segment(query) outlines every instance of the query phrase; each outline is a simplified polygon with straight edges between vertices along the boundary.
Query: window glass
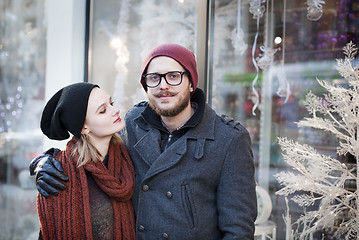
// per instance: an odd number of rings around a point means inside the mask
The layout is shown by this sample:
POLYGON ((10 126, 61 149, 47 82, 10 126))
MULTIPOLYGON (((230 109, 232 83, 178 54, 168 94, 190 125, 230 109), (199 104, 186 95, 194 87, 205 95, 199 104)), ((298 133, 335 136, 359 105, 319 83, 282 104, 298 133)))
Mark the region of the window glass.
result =
POLYGON ((42 153, 42 134, 39 127, 40 118, 44 102, 46 51, 46 16, 45 12, 46 0, 37 1, 3 0, 0 4, 0 122, 0 239, 37 239, 39 228, 36 206, 36 199, 37 191, 34 183, 34 179, 30 177, 28 168, 31 160, 42 153))
POLYGON ((142 0, 133 1, 125 0, 118 1, 112 0, 92 0, 92 11, 90 37, 90 47, 89 80, 91 82, 97 83, 112 95, 117 105, 123 114, 135 104, 146 99, 145 93, 139 83, 140 68, 143 59, 149 50, 161 43, 172 42, 180 44, 196 52, 197 5, 197 1, 182 0, 174 1, 142 0))
MULTIPOLYGON (((310 128, 298 127, 296 123, 309 115, 303 101, 309 91, 321 96, 324 91, 315 79, 337 80, 342 78, 336 69, 336 58, 344 58, 342 49, 350 40, 358 46, 359 7, 357 1, 326 1, 321 11, 308 11, 305 1, 300 0, 268 1, 236 1, 214 0, 210 2, 212 11, 210 39, 212 43, 209 56, 210 86, 209 99, 217 112, 226 114, 241 122, 248 130, 251 136, 256 168, 256 178, 258 185, 267 191, 269 195, 272 208, 265 224, 275 224, 278 239, 285 239, 286 230, 283 216, 287 210, 285 198, 274 193, 282 188, 275 176, 278 172, 291 170, 284 161, 277 138, 286 137, 317 148, 319 152, 346 161, 336 154, 337 139, 327 132, 310 128)), ((292 223, 303 213, 303 209, 291 200, 289 204, 292 223)), ((321 239, 322 232, 329 237, 332 233, 323 231, 313 236, 321 239)), ((273 230, 269 227, 266 233, 270 235, 273 230)), ((266 232, 257 225, 257 231, 266 232)), ((316 204, 312 208, 319 208, 316 204)))

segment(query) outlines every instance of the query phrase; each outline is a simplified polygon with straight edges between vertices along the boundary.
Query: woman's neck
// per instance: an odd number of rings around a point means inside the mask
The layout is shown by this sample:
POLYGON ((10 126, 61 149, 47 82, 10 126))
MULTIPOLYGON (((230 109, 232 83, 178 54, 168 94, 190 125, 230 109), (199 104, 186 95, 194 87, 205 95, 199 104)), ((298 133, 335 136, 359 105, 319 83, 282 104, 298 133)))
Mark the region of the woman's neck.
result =
POLYGON ((91 143, 94 145, 101 155, 101 160, 103 161, 108 152, 109 148, 109 146, 112 136, 108 137, 110 138, 96 139, 95 139, 91 137, 91 143))

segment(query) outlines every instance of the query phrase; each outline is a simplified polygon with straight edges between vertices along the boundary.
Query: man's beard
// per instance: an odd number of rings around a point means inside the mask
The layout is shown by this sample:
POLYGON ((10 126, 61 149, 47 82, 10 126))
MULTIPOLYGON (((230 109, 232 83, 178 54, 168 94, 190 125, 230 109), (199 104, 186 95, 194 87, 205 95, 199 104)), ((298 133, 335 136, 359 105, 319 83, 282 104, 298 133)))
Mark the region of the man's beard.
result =
MULTIPOLYGON (((170 109, 162 109, 156 106, 155 101, 152 99, 157 96, 156 95, 153 97, 152 98, 148 98, 149 104, 150 106, 158 115, 166 117, 172 117, 176 116, 180 113, 189 105, 190 99, 190 91, 187 91, 185 95, 180 100, 180 101, 174 108, 170 109)), ((174 94, 168 93, 172 95, 174 94)), ((161 94, 156 94, 159 95, 161 94)))

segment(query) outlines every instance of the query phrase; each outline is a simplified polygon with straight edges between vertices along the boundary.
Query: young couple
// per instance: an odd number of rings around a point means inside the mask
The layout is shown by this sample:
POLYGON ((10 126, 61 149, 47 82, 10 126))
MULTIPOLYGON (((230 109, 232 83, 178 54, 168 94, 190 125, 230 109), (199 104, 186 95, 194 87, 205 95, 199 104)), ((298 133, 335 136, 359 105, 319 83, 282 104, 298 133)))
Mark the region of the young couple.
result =
POLYGON ((148 101, 137 104, 127 113, 124 122, 119 117, 119 110, 114 107, 110 96, 96 85, 88 83, 79 83, 70 85, 62 89, 51 98, 45 107, 41 121, 41 129, 49 138, 61 140, 69 138, 69 132, 73 135, 65 150, 60 152, 54 149, 33 160, 30 166, 30 172, 36 175, 36 181, 39 192, 38 199, 38 209, 41 225, 41 236, 45 239, 226 239, 254 239, 254 223, 257 213, 253 158, 249 134, 242 125, 226 117, 220 117, 206 104, 203 91, 197 87, 198 79, 195 57, 191 51, 177 44, 162 44, 151 50, 142 64, 140 82, 147 94, 148 101), (120 130, 123 143, 117 134, 120 130))

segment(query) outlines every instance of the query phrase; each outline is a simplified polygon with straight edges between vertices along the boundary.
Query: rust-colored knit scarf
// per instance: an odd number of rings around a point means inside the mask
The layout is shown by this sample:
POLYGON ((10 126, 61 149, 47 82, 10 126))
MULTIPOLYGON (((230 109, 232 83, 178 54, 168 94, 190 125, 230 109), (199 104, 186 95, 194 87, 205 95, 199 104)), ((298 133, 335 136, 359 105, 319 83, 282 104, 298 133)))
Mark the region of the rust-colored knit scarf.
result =
POLYGON ((83 166, 77 168, 76 163, 79 156, 71 156, 72 151, 77 140, 74 138, 67 143, 66 150, 61 152, 57 155, 57 159, 61 161, 64 169, 64 173, 70 177, 65 191, 60 191, 59 196, 51 196, 47 199, 38 194, 37 201, 38 212, 40 220, 43 239, 92 239, 92 231, 89 200, 89 193, 85 169, 91 173, 97 184, 106 194, 110 196, 114 213, 114 235, 115 239, 122 239, 131 240, 135 239, 135 231, 134 214, 131 202, 131 198, 134 192, 134 170, 129 156, 124 146, 110 144, 109 151, 108 169, 102 162, 90 162, 83 166))

